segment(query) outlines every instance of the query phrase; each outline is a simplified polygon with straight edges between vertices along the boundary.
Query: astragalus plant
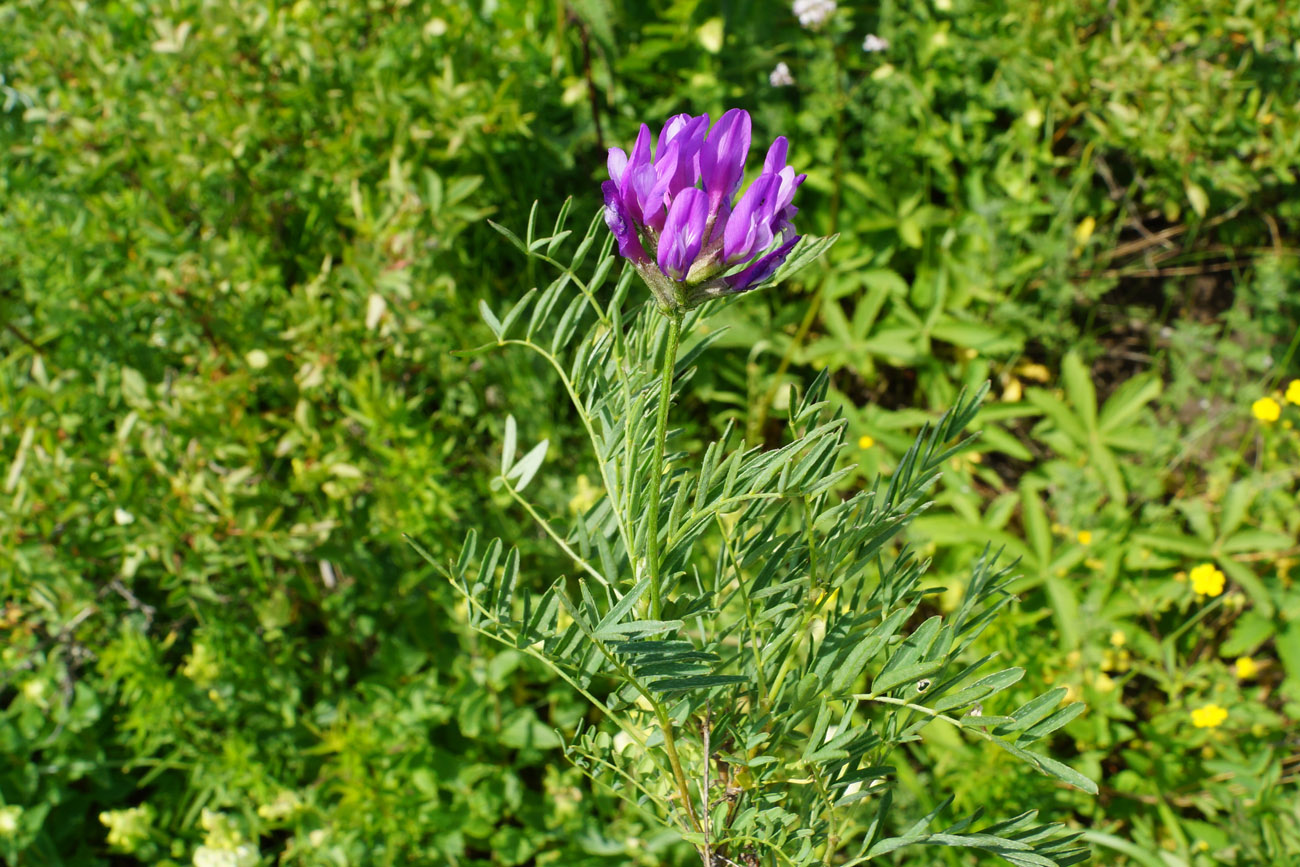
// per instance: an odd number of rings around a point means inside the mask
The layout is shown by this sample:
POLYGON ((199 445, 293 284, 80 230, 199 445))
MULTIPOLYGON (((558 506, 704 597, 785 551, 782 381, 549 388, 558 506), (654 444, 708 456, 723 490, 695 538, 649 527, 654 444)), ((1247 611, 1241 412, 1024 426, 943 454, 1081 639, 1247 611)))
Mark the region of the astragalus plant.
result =
POLYGON ((517 248, 559 272, 547 288, 530 290, 502 316, 481 307, 497 345, 545 358, 589 438, 602 495, 575 520, 544 513, 523 494, 538 473, 557 471, 546 441, 521 449, 522 426, 507 418, 498 482, 572 564, 566 575, 530 575, 514 546, 470 532, 457 562, 441 564, 466 600, 470 627, 549 666, 599 712, 600 722, 566 734, 570 759, 593 779, 676 827, 706 865, 862 865, 912 845, 971 847, 1022 865, 1064 865, 1086 860, 1087 852, 1059 827, 1039 824, 1034 810, 1005 821, 944 817, 948 803, 926 816, 891 816, 900 747, 934 723, 992 742, 1052 777, 1093 792, 1091 781, 1031 746, 1078 715, 1082 704, 1058 707, 1064 688, 1014 708, 1000 694, 1023 676, 1021 669, 989 670, 990 657, 972 658, 972 644, 1008 602, 1007 573, 988 555, 973 565, 961 603, 947 616, 938 615, 937 588, 922 583, 926 566, 897 537, 921 508, 944 463, 960 451, 982 394, 963 396, 937 423, 923 430, 890 476, 861 491, 844 490, 844 422, 825 402, 825 372, 789 401, 786 443, 775 449, 742 442, 730 427, 700 453, 685 452, 670 423, 673 397, 691 386, 693 366, 718 333, 699 328, 713 306, 781 279, 825 251, 833 240, 795 236, 793 196, 804 177, 786 165, 787 141, 775 139, 757 177, 737 200, 750 144, 750 116, 733 109, 709 128, 709 117, 675 116, 664 125, 653 150, 646 126, 629 154, 611 150, 604 208, 579 236, 568 229, 568 202, 545 237, 537 232, 535 208, 524 238, 497 227, 517 248), (638 274, 652 292, 648 304, 634 290, 638 274), (620 255, 633 266, 616 275, 620 255))

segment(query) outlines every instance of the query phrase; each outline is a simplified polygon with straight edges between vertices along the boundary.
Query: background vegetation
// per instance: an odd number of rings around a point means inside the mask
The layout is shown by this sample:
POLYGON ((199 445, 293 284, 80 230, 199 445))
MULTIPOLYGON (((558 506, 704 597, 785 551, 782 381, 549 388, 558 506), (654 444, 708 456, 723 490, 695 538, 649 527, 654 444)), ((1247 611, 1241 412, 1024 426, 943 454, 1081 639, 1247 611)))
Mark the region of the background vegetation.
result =
MULTIPOLYGON (((484 219, 520 228, 534 199, 594 214, 605 150, 673 112, 749 108, 762 138, 784 133, 809 179, 799 196, 801 228, 844 235, 827 263, 722 315, 730 329, 706 354, 682 417, 704 438, 734 419, 755 444, 776 436, 790 385, 826 367, 859 446, 846 490, 890 469, 921 423, 948 406, 961 385, 994 382, 979 449, 953 466, 911 534, 953 585, 988 541, 1019 557, 1021 603, 980 648, 1026 669, 1025 695, 1054 682, 1091 706, 1050 747, 1101 783, 1096 800, 1037 777, 1000 754, 935 733, 915 746, 897 797, 930 809, 947 793, 1005 816, 1032 807, 1082 828, 1103 862, 1147 865, 1278 864, 1300 856, 1300 590, 1292 573, 1300 554, 1300 327, 1300 23, 1283 1, 844 4, 820 30, 803 29, 783 2, 480 2, 10 2, 0 5, 0 758, 0 855, 8 864, 670 864, 687 854, 671 837, 590 787, 564 760, 560 743, 586 709, 538 668, 472 639, 451 591, 402 540, 405 532, 444 559, 470 525, 514 539, 535 562, 550 550, 510 500, 488 488, 507 411, 560 454, 579 435, 545 371, 520 354, 452 355, 487 339, 476 301, 512 299, 539 280, 484 219), (794 85, 769 84, 776 63, 787 63, 794 85), (861 49, 868 33, 888 41, 883 52, 861 49)), ((593 475, 554 460, 533 484, 555 512, 580 508, 593 475)))

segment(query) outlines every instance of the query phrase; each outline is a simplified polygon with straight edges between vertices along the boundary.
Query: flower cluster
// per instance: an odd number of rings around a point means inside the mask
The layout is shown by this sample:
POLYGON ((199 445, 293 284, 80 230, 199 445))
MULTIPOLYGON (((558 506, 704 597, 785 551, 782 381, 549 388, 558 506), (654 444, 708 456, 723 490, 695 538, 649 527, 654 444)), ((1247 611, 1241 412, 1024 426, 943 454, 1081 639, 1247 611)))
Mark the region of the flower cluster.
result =
POLYGON ((875 34, 868 34, 864 39, 862 46, 862 50, 866 53, 877 53, 885 51, 890 47, 889 41, 875 34))
POLYGON ((793 11, 801 26, 808 29, 816 30, 823 26, 834 14, 837 8, 836 0, 794 0, 793 11))
POLYGON ((737 201, 736 196, 742 181, 751 140, 751 118, 745 110, 730 109, 709 129, 710 116, 677 115, 669 119, 660 132, 652 154, 650 128, 643 124, 630 154, 611 147, 608 159, 609 180, 602 184, 606 221, 617 240, 620 253, 635 265, 665 311, 694 307, 708 299, 748 291, 768 280, 788 256, 798 240, 791 221, 798 209, 791 203, 796 190, 806 177, 785 164, 789 144, 783 136, 775 139, 768 151, 760 174, 737 201))
POLYGON ((769 84, 773 87, 787 87, 795 84, 795 80, 788 65, 783 61, 777 64, 769 75, 769 84))

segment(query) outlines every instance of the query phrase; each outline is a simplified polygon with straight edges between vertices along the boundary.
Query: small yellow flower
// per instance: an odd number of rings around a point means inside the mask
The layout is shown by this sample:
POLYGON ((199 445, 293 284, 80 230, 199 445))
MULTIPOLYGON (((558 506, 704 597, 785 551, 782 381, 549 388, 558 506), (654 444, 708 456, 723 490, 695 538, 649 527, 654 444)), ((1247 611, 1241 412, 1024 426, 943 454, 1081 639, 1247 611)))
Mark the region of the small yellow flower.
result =
POLYGON ((1095 680, 1095 687, 1097 691, 1103 694, 1113 692, 1116 687, 1116 683, 1109 675, 1102 673, 1097 676, 1095 680))
POLYGON ((1189 576, 1194 592, 1198 594, 1212 597, 1220 595, 1224 591, 1225 581, 1225 575, 1212 564, 1206 563, 1197 566, 1192 569, 1189 576))
POLYGON ((1023 363, 1016 367, 1015 371, 1020 377, 1042 383, 1048 382, 1051 378, 1051 374, 1048 368, 1044 365, 1036 363, 1023 363))
POLYGON ((1125 632, 1121 630, 1114 630, 1111 634, 1109 640, 1111 645, 1116 648, 1123 647, 1126 643, 1127 638, 1125 632))
POLYGON ((871 436, 863 434, 858 441, 858 447, 863 450, 871 449, 875 444, 875 440, 871 436))
POLYGON ((1285 394, 1286 401, 1296 405, 1300 405, 1300 379, 1290 381, 1285 394))
POLYGON ((1087 216, 1076 226, 1074 234, 1075 240, 1078 245, 1083 245, 1090 239, 1096 227, 1096 222, 1095 218, 1091 216, 1087 216))
POLYGON ((1093 534, 1087 530, 1082 530, 1077 533, 1077 539, 1080 544, 1086 546, 1091 545, 1093 538, 1093 534))
POLYGON ((1260 421, 1266 423, 1272 423, 1279 419, 1281 412, 1281 407, 1279 403, 1271 397, 1264 397, 1254 402, 1251 407, 1253 415, 1260 421))
POLYGON ((1260 667, 1253 659, 1247 656, 1238 658, 1235 663, 1235 672, 1238 679, 1246 680, 1254 678, 1257 674, 1260 667))
POLYGON ((1209 704, 1192 711, 1191 716, 1193 725, 1198 728, 1213 728, 1222 724, 1228 718, 1228 711, 1224 708, 1214 704, 1209 704))

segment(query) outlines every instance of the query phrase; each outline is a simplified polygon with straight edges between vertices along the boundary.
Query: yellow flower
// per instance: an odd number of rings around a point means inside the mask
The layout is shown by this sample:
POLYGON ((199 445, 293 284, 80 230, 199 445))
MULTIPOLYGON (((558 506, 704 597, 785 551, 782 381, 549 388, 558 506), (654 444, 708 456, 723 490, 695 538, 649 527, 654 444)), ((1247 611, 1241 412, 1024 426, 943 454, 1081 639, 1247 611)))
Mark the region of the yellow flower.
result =
POLYGON ((1096 222, 1095 218, 1091 216, 1087 216, 1076 226, 1074 234, 1076 243, 1080 245, 1085 244, 1092 235, 1096 227, 1096 222))
POLYGON ((1120 630, 1114 630, 1111 634, 1109 641, 1111 645, 1117 648, 1122 647, 1126 644, 1126 635, 1124 631, 1120 630))
POLYGON ((1260 421, 1266 423, 1272 423, 1279 419, 1281 412, 1281 407, 1279 403, 1271 397, 1264 397, 1254 402, 1251 407, 1253 415, 1260 421))
POLYGON ((1235 671, 1237 678, 1245 680, 1254 678, 1259 670, 1259 665, 1251 657, 1239 657, 1235 663, 1235 671))
POLYGON ((1219 726, 1227 719, 1228 711, 1222 707, 1214 704, 1209 704, 1192 711, 1191 716, 1193 725, 1198 728, 1213 728, 1219 726))
POLYGON ((1300 379, 1296 379, 1291 381, 1288 386, 1285 395, 1286 400, 1293 404, 1300 405, 1300 379))
POLYGON ((1077 539, 1080 544, 1086 546, 1090 545, 1094 536, 1089 530, 1082 530, 1077 533, 1077 539))
POLYGON ((1051 377, 1051 373, 1046 366, 1036 363, 1022 363, 1015 368, 1015 372, 1021 377, 1041 383, 1045 383, 1049 381, 1051 377))
POLYGON ((863 450, 870 449, 875 444, 875 440, 871 436, 863 434, 858 441, 858 447, 863 450))
POLYGON ((1206 563, 1197 566, 1191 570, 1189 576, 1194 592, 1199 595, 1212 596, 1218 596, 1223 592, 1225 583, 1225 575, 1212 564, 1206 563))

